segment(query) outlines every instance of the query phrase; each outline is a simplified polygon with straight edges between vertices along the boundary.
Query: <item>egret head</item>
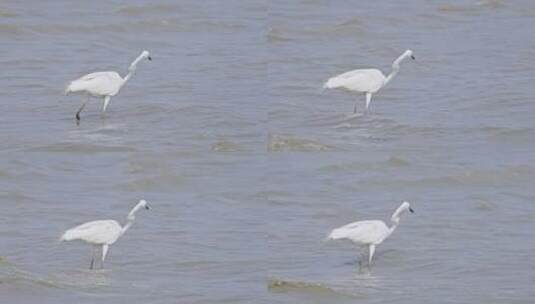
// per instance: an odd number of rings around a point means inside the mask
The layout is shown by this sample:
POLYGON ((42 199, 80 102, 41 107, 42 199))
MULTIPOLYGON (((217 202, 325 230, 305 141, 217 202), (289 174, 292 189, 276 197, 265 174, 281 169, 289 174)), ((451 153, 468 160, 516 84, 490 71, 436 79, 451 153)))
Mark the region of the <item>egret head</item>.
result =
POLYGON ((144 59, 145 58, 149 60, 153 60, 152 59, 150 55, 150 52, 146 50, 144 50, 141 55, 144 59))
POLYGON ((405 56, 408 57, 409 57, 414 60, 415 58, 414 54, 413 56, 413 51, 411 50, 406 50, 405 52, 405 56))
POLYGON ((401 204, 400 209, 400 210, 412 212, 410 213, 414 213, 414 210, 410 207, 410 203, 406 201, 405 201, 401 204))
POLYGON ((149 204, 148 204, 146 200, 140 200, 139 205, 147 210, 150 210, 151 208, 149 204))
POLYGON ((409 202, 405 201, 403 201, 401 205, 397 208, 393 214, 392 213, 391 221, 397 225, 399 222, 400 216, 404 213, 408 211, 412 213, 414 213, 414 211, 410 206, 409 202))

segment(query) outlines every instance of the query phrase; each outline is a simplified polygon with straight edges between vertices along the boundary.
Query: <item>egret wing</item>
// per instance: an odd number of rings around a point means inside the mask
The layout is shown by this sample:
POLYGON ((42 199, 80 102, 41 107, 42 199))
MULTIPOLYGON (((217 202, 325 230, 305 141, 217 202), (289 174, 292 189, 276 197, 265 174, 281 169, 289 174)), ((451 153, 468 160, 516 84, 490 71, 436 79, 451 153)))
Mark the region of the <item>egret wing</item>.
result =
POLYGON ((331 78, 325 83, 325 88, 345 88, 349 90, 357 91, 362 92, 375 92, 381 88, 384 83, 385 77, 382 72, 376 69, 357 69, 355 70, 349 71, 331 78))
POLYGON ((348 239, 356 243, 361 244, 370 244, 379 242, 383 240, 386 235, 387 237, 389 230, 385 223, 381 221, 376 220, 374 221, 362 221, 351 223, 341 227, 334 230, 331 234, 336 239, 348 239))
POLYGON ((63 240, 82 240, 90 243, 97 244, 102 244, 113 243, 120 235, 122 229, 120 225, 116 221, 112 220, 100 220, 90 222, 77 226, 66 231, 62 237, 63 240))
POLYGON ((74 81, 90 81, 103 77, 107 77, 111 74, 116 73, 111 71, 107 71, 103 72, 96 72, 85 75, 74 81))
POLYGON ((97 72, 88 74, 81 77, 71 82, 67 90, 71 92, 85 91, 93 95, 100 96, 113 96, 117 93, 121 86, 123 82, 123 80, 118 73, 111 71, 105 72, 97 72))

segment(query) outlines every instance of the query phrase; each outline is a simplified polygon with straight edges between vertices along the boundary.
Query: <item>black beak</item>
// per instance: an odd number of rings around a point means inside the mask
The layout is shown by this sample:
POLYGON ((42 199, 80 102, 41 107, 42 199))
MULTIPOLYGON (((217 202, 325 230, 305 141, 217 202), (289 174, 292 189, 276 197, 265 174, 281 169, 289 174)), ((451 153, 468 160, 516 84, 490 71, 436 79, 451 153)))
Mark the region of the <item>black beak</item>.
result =
POLYGON ((414 213, 414 210, 410 207, 409 206, 409 211, 412 213, 414 213))
MULTIPOLYGON (((415 56, 413 55, 409 56, 411 57, 411 59, 415 60, 415 56)), ((150 57, 149 56, 149 58, 150 58, 150 57)))
MULTIPOLYGON (((152 60, 151 56, 149 56, 146 58, 150 61, 152 61, 152 60)), ((413 57, 413 59, 414 59, 414 58, 413 57)))
POLYGON ((145 208, 146 210, 150 210, 152 208, 147 204, 146 203, 145 208))

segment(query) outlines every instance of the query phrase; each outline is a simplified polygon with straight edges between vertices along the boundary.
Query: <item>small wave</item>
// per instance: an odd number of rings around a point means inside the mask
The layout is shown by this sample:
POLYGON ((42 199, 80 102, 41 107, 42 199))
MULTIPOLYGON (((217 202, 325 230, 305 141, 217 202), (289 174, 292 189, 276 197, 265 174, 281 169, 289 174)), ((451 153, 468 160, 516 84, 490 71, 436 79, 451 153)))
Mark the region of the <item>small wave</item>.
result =
POLYGON ((283 291, 287 291, 293 289, 307 290, 316 291, 322 291, 333 292, 332 288, 331 288, 319 283, 313 283, 297 281, 289 281, 283 280, 273 279, 268 282, 268 288, 271 290, 283 291))
POLYGON ((329 126, 335 129, 344 130, 358 130, 365 133, 362 135, 369 135, 378 131, 387 135, 394 134, 402 134, 406 130, 411 131, 407 125, 403 125, 394 120, 381 117, 376 114, 353 113, 349 114, 338 114, 330 116, 325 116, 317 118, 314 117, 308 120, 308 124, 312 126, 329 126))
POLYGON ((342 123, 333 127, 336 129, 352 129, 353 127, 354 126, 350 123, 342 123))
POLYGON ((447 4, 439 6, 438 10, 442 12, 453 13, 471 13, 487 8, 493 9, 497 9, 505 7, 505 3, 500 0, 482 0, 472 5, 463 5, 447 4))
POLYGON ((0 17, 5 18, 9 18, 16 17, 19 16, 15 13, 2 9, 0 9, 0 17))
POLYGON ((367 117, 366 114, 362 113, 354 113, 350 114, 344 114, 342 120, 341 118, 341 122, 345 122, 354 121, 361 118, 365 118, 367 117))
POLYGON ((363 20, 362 22, 358 17, 354 17, 346 21, 340 23, 339 26, 353 26, 355 25, 360 26, 364 24, 363 20))
POLYGON ((22 270, 18 268, 13 264, 8 261, 3 257, 0 257, 0 284, 4 284, 21 285, 28 284, 35 285, 52 288, 60 288, 60 285, 50 279, 42 278, 38 276, 22 270))
POLYGON ((128 23, 103 24, 95 25, 68 25, 58 24, 27 26, 26 28, 30 30, 31 32, 39 34, 70 34, 74 33, 79 34, 102 33, 125 33, 146 30, 170 30, 176 28, 176 23, 171 20, 166 20, 160 19, 158 20, 144 20, 128 23))
POLYGON ((351 298, 361 298, 361 295, 353 294, 337 290, 324 284, 320 283, 316 283, 299 281, 295 281, 275 279, 268 280, 268 290, 272 292, 282 293, 291 292, 312 293, 312 294, 329 296, 332 301, 332 296, 346 297, 351 298))
POLYGON ((352 33, 363 33, 365 29, 366 23, 362 21, 359 17, 354 17, 348 20, 347 20, 335 25, 334 28, 337 32, 343 31, 342 32, 346 31, 352 33))
MULTIPOLYGON (((271 28, 267 34, 268 42, 283 42, 295 40, 300 40, 308 37, 311 38, 319 38, 329 36, 329 37, 342 35, 343 36, 351 35, 352 36, 362 36, 366 32, 365 25, 361 20, 354 18, 334 24, 326 24, 310 27, 303 27, 299 28, 293 27, 283 27, 279 25, 278 27, 271 28)), ((305 18, 309 17, 313 18, 316 16, 301 16, 305 18)))
POLYGON ((533 133, 533 129, 529 128, 520 128, 498 127, 485 127, 480 130, 489 136, 488 138, 501 141, 506 140, 510 141, 511 140, 516 140, 520 141, 527 140, 531 137, 533 133))
POLYGON ((469 185, 478 184, 502 184, 505 182, 511 183, 510 182, 520 181, 535 175, 535 170, 528 166, 511 166, 501 170, 474 170, 466 171, 464 174, 451 177, 454 181, 469 185))
POLYGON ((286 202, 288 197, 291 197, 291 193, 283 191, 273 190, 268 190, 264 191, 261 191, 256 193, 251 197, 256 200, 267 201, 271 204, 284 204, 281 202, 286 202))
POLYGON ((155 5, 130 6, 123 7, 116 10, 117 13, 128 16, 139 16, 148 14, 152 14, 171 13, 179 11, 178 7, 174 5, 162 4, 155 5))
POLYGON ((5 177, 10 177, 11 175, 8 171, 2 170, 0 168, 0 178, 5 177))
POLYGON ((2 266, 2 267, 6 265, 9 265, 8 261, 4 258, 5 257, 0 256, 0 266, 2 266))
POLYGON ((224 140, 222 140, 212 145, 211 150, 217 152, 235 152, 240 151, 242 150, 240 146, 232 142, 224 140))
POLYGON ((32 148, 25 150, 31 152, 45 152, 68 153, 93 154, 97 153, 108 152, 132 152, 137 151, 133 148, 124 146, 106 145, 85 144, 77 143, 59 143, 55 144, 37 147, 32 148))
POLYGON ((137 20, 129 22, 113 22, 100 24, 76 25, 57 24, 37 25, 24 26, 24 30, 28 30, 33 33, 48 35, 46 34, 70 35, 74 34, 79 35, 81 34, 118 33, 161 32, 161 31, 174 32, 192 32, 215 31, 219 30, 224 31, 236 31, 244 28, 243 24, 232 22, 228 22, 208 20, 203 20, 191 23, 187 23, 182 20, 177 18, 170 17, 168 18, 163 18, 144 20, 137 20))
POLYGON ((462 6, 450 4, 444 4, 446 5, 441 5, 438 9, 439 11, 444 12, 452 13, 459 12, 470 12, 475 10, 475 8, 474 7, 466 6, 462 6))
POLYGON ((327 115, 313 116, 313 115, 308 119, 307 124, 311 126, 334 126, 334 128, 351 128, 355 127, 353 126, 352 122, 356 122, 356 121, 365 115, 359 113, 354 114, 338 114, 326 116, 327 115))
POLYGON ((496 207, 496 206, 493 202, 485 200, 481 200, 477 202, 475 206, 475 209, 481 211, 491 211, 495 209, 496 207))
POLYGON ((111 285, 110 277, 111 269, 103 269, 93 270, 85 269, 75 271, 59 273, 54 275, 47 281, 53 283, 57 287, 77 288, 82 289, 91 290, 91 289, 109 286, 111 285))
POLYGON ((410 162, 400 157, 392 156, 386 160, 375 162, 361 162, 343 163, 325 166, 320 168, 320 171, 329 172, 357 171, 364 170, 377 170, 393 168, 406 167, 410 165, 410 162))
POLYGON ((130 181, 125 184, 121 185, 120 187, 128 191, 141 191, 143 192, 158 191, 162 189, 175 188, 180 185, 184 183, 185 179, 181 176, 176 175, 172 174, 163 174, 158 176, 145 177, 137 179, 130 181))
POLYGON ((477 5, 490 8, 501 8, 505 7, 505 2, 502 0, 482 0, 478 2, 477 1, 477 5))
POLYGON ((110 270, 83 270, 67 273, 61 273, 48 276, 42 276, 20 269, 8 261, 4 257, 0 257, 0 284, 5 284, 18 286, 23 285, 30 285, 57 289, 74 287, 84 289, 92 289, 96 287, 109 286, 110 284, 109 276, 110 270))
POLYGON ((299 138, 291 136, 279 135, 274 135, 270 134, 268 140, 268 145, 267 150, 271 152, 293 151, 300 152, 329 151, 334 150, 334 147, 320 142, 307 139, 299 138))
POLYGON ((495 185, 514 184, 532 179, 535 174, 535 169, 528 166, 512 166, 501 170, 490 170, 480 169, 466 170, 461 173, 443 176, 422 178, 423 179, 399 180, 385 183, 385 180, 371 180, 364 182, 370 185, 379 185, 384 186, 388 183, 387 187, 398 186, 403 187, 407 186, 416 187, 429 187, 452 186, 484 186, 495 185))
POLYGON ((80 289, 84 289, 89 290, 111 285, 109 275, 112 271, 108 269, 96 270, 89 270, 87 269, 68 272, 62 272, 50 275, 43 276, 20 269, 15 265, 6 260, 4 257, 0 257, 0 284, 8 284, 17 286, 24 285, 30 285, 57 289, 74 287, 80 289))
POLYGON ((25 194, 21 192, 14 190, 10 190, 6 191, 0 191, 0 199, 5 200, 3 201, 20 202, 31 202, 35 200, 32 197, 25 194))
POLYGON ((405 167, 409 165, 410 163, 406 160, 402 158, 393 156, 388 159, 386 163, 394 167, 405 167))
POLYGON ((178 267, 183 271, 190 270, 195 271, 199 271, 203 270, 205 271, 218 269, 218 268, 222 267, 221 263, 215 262, 217 261, 200 260, 197 260, 193 261, 181 261, 174 263, 170 264, 174 267, 178 267))
POLYGON ((285 36, 284 35, 281 30, 273 28, 270 28, 266 35, 267 39, 268 42, 272 42, 274 43, 281 42, 285 42, 293 40, 285 36))
POLYGON ((9 24, 0 24, 0 37, 3 36, 18 36, 24 34, 24 30, 20 26, 9 24))

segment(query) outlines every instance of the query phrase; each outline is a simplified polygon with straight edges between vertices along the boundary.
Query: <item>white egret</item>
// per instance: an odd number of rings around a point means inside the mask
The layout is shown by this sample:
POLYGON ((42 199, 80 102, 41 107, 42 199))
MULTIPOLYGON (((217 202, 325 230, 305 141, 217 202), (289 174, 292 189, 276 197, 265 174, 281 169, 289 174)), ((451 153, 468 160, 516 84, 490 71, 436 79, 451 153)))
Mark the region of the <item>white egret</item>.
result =
POLYGON ((95 252, 100 245, 102 254, 101 259, 101 266, 103 269, 103 264, 107 254, 110 245, 116 242, 118 238, 124 234, 131 226, 135 219, 135 214, 140 208, 150 209, 150 207, 145 200, 140 200, 138 204, 130 211, 127 217, 127 223, 122 227, 116 220, 100 220, 88 222, 75 227, 68 230, 61 236, 60 241, 64 241, 81 240, 93 245, 92 258, 90 266, 90 269, 93 269, 95 257, 95 252))
POLYGON ((149 52, 145 50, 129 65, 128 73, 123 79, 117 72, 111 71, 90 73, 75 80, 71 81, 65 90, 65 94, 80 92, 87 94, 87 100, 82 105, 77 112, 76 115, 77 122, 80 122, 80 113, 83 109, 91 96, 104 98, 103 103, 102 113, 105 112, 109 104, 111 97, 117 95, 120 90, 131 77, 135 71, 138 63, 144 59, 152 60, 149 52))
POLYGON ((415 213, 408 202, 404 201, 394 212, 391 217, 392 226, 388 227, 383 221, 377 220, 373 220, 357 221, 335 229, 329 234, 328 239, 331 240, 347 239, 361 246, 369 246, 369 265, 371 265, 376 246, 382 243, 386 238, 390 236, 397 227, 400 219, 400 215, 408 211, 415 213))
MULTIPOLYGON (((366 110, 368 110, 371 100, 373 94, 390 82, 395 75, 399 72, 401 61, 409 57, 414 60, 415 58, 411 50, 407 50, 392 63, 392 71, 386 78, 383 73, 377 69, 358 69, 346 72, 342 74, 333 77, 327 80, 324 85, 324 88, 332 89, 337 88, 344 88, 350 91, 362 92, 365 93, 366 99, 366 110)), ((357 104, 355 102, 354 113, 356 113, 357 104)))

